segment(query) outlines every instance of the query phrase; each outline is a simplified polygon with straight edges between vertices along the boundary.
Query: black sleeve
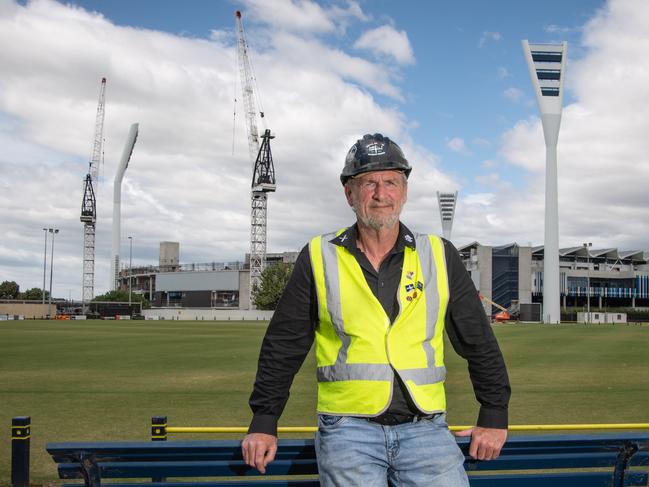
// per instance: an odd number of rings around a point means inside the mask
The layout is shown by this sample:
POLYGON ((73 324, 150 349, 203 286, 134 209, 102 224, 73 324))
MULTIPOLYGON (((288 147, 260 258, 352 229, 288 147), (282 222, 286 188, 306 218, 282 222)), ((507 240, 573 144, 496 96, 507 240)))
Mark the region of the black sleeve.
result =
POLYGON ((299 370, 313 343, 315 326, 317 319, 317 307, 308 246, 304 246, 297 259, 292 274, 270 322, 261 346, 255 383, 249 402, 253 416, 248 432, 277 435, 277 423, 289 397, 289 390, 295 375, 299 370))
POLYGON ((481 406, 476 425, 481 427, 500 428, 508 428, 508 405, 511 392, 505 362, 476 289, 466 269, 456 248, 449 242, 444 240, 450 295, 445 322, 445 327, 452 346, 458 354, 467 360, 470 377, 476 398, 481 406))

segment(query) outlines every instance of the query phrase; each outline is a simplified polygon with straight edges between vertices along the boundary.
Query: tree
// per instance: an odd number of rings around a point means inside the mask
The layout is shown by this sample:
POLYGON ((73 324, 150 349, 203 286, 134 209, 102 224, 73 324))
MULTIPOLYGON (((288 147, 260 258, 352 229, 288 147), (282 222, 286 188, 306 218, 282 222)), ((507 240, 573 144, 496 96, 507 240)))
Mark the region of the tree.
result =
MULTIPOLYGON (((43 293, 42 289, 38 288, 31 288, 21 294, 21 299, 28 300, 43 300, 43 293)), ((48 299, 49 292, 45 290, 45 298, 48 299)))
POLYGON ((260 286, 254 285, 251 293, 253 302, 256 307, 261 310, 274 310, 292 273, 293 265, 288 263, 276 263, 265 268, 261 275, 260 286))
POLYGON ((0 299, 17 299, 19 296, 19 285, 14 281, 3 281, 0 285, 0 299))
MULTIPOLYGON (((104 294, 94 297, 93 301, 100 301, 123 302, 129 302, 129 295, 128 291, 120 290, 111 290, 104 294)), ((149 303, 145 296, 141 294, 137 293, 131 293, 131 302, 141 302, 144 309, 149 307, 149 303)))

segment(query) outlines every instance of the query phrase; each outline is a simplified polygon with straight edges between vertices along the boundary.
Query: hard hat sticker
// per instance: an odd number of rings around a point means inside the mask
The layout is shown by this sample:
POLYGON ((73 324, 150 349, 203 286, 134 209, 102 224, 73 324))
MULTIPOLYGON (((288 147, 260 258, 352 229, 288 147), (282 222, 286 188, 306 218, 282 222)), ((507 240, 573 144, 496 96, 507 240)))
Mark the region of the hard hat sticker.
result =
POLYGON ((386 154, 385 149, 385 144, 383 143, 374 142, 366 146, 367 153, 371 156, 382 155, 386 154))

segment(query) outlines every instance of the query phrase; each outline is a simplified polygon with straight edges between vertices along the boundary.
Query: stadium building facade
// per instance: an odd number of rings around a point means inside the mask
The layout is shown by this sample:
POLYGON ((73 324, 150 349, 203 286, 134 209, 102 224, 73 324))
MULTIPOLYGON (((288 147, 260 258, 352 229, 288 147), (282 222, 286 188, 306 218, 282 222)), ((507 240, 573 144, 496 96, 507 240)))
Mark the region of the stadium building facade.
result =
MULTIPOLYGON (((124 268, 120 273, 120 288, 127 291, 130 272, 132 292, 145 295, 154 308, 189 308, 243 310, 250 309, 249 256, 245 261, 179 264, 179 244, 172 242, 161 242, 159 266, 124 268)), ((590 308, 649 308, 649 253, 641 251, 623 251, 613 248, 595 250, 579 246, 559 249, 560 273, 560 300, 563 308, 585 308, 590 295, 590 308)), ((498 310, 488 303, 488 299, 506 308, 533 305, 539 310, 543 299, 543 274, 544 246, 520 246, 515 243, 497 246, 490 246, 475 242, 458 248, 464 264, 480 294, 485 297, 484 306, 486 314, 492 315, 498 310)), ((294 263, 298 252, 267 253, 266 266, 281 262, 294 263)))
MULTIPOLYGON (((613 248, 595 250, 578 246, 559 249, 560 283, 560 297, 562 307, 585 307, 590 299, 590 308, 649 308, 649 253, 641 251, 623 251, 613 248)), ((544 247, 520 246, 514 243, 500 246, 489 246, 474 242, 458 249, 464 263, 481 295, 506 308, 521 304, 543 303, 543 273, 544 247)), ((490 304, 484 303, 488 315, 494 314, 490 304)))
MULTIPOLYGON (((126 267, 120 271, 120 290, 129 291, 129 278, 132 292, 145 295, 153 308, 189 308, 243 310, 250 309, 250 277, 249 254, 246 254, 246 261, 180 264, 179 255, 179 244, 175 242, 160 242, 159 266, 141 266, 130 269, 126 267)), ((297 258, 298 252, 266 253, 266 266, 280 262, 294 263, 297 258)))

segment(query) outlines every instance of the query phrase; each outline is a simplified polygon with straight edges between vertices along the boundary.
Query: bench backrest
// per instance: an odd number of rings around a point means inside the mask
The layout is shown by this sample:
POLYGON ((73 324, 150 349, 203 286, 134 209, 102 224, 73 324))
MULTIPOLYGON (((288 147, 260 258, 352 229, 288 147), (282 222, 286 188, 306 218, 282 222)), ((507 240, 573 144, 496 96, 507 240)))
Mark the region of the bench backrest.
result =
MULTIPOLYGON (((649 458, 649 433, 626 433, 617 435, 554 435, 510 437, 497 460, 484 462, 468 459, 469 438, 459 438, 458 444, 467 457, 465 467, 469 473, 471 485, 475 487, 540 486, 550 485, 554 487, 627 486, 647 485, 649 458)), ((250 483, 237 481, 236 486, 261 485, 254 477, 259 476, 258 472, 244 464, 240 451, 240 442, 232 440, 198 441, 66 443, 49 443, 47 449, 59 466, 59 476, 63 479, 82 479, 90 487, 99 487, 103 479, 112 478, 133 479, 170 477, 181 478, 250 476, 250 483)), ((318 485, 314 445, 313 440, 280 440, 276 460, 268 466, 266 475, 257 479, 265 483, 272 477, 281 476, 312 475, 311 479, 283 480, 278 484, 305 487, 318 485)), ((217 482, 210 480, 210 487, 232 485, 231 480, 217 482)))

